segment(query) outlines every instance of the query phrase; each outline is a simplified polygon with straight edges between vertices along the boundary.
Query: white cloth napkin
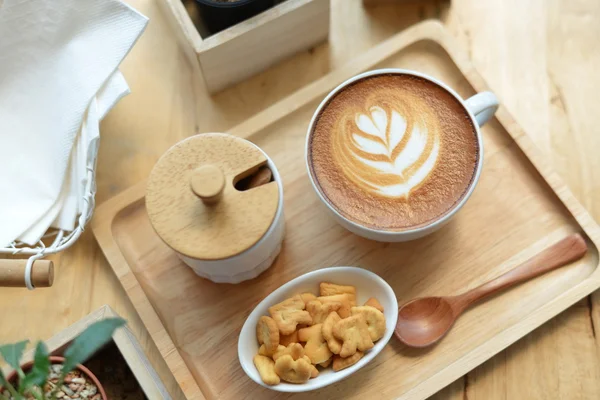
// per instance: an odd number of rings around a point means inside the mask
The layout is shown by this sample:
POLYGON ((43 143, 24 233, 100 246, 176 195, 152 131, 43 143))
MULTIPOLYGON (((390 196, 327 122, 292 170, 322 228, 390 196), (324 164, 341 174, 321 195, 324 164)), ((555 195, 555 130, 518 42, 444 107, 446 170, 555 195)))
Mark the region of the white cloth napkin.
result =
POLYGON ((129 89, 118 67, 146 26, 147 18, 118 0, 0 0, 0 246, 4 246, 17 239, 31 245, 35 244, 50 226, 72 231, 77 215, 81 212, 87 165, 95 156, 99 134, 99 122, 121 97, 127 94, 129 89))

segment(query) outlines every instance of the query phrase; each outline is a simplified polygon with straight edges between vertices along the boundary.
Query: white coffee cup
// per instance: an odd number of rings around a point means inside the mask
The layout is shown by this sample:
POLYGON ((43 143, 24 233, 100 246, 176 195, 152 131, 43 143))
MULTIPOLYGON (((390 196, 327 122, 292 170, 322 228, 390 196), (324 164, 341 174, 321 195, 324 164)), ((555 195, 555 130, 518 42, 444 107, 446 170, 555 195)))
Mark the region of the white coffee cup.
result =
POLYGON ((452 89, 442 82, 430 76, 418 72, 401 69, 380 69, 362 73, 349 79, 338 86, 328 94, 318 106, 309 124, 305 150, 305 160, 309 178, 314 189, 321 201, 331 212, 339 223, 351 232, 366 238, 383 242, 403 242, 423 237, 437 230, 447 223, 463 206, 469 198, 478 182, 483 164, 483 144, 480 127, 493 116, 498 107, 498 100, 492 92, 483 92, 464 100, 452 89), (479 150, 479 157, 474 176, 464 196, 451 210, 441 217, 426 225, 399 231, 380 230, 362 225, 343 216, 331 205, 322 192, 314 177, 310 166, 309 153, 310 138, 317 118, 332 97, 349 85, 361 79, 382 74, 398 74, 411 75, 425 79, 444 89, 458 100, 462 105, 471 119, 475 128, 479 150))

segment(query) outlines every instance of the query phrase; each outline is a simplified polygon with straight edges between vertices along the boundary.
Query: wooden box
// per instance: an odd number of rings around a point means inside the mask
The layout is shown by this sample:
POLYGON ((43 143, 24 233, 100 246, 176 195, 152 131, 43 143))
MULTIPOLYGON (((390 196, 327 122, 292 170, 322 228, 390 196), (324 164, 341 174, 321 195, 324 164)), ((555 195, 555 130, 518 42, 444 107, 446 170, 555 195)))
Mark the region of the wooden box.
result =
MULTIPOLYGON (((99 353, 110 346, 116 346, 117 350, 126 362, 146 397, 151 400, 165 399, 169 400, 171 397, 145 355, 139 343, 127 326, 126 326, 117 330, 113 336, 113 341, 107 345, 99 353)), ((90 325, 96 321, 119 316, 106 304, 44 342, 52 355, 62 355, 64 351, 77 336, 90 325)), ((110 397, 106 383, 102 379, 101 375, 91 366, 94 356, 88 362, 82 363, 97 375, 110 397)), ((23 355, 22 364, 33 360, 34 348, 23 355)), ((6 369, 6 373, 11 369, 6 369)))
POLYGON ((330 10, 330 0, 285 0, 266 11, 216 34, 206 36, 195 7, 192 0, 167 0, 159 1, 181 44, 193 64, 197 63, 201 69, 208 91, 214 93, 243 80, 300 51, 308 49, 326 40, 329 32, 330 10))

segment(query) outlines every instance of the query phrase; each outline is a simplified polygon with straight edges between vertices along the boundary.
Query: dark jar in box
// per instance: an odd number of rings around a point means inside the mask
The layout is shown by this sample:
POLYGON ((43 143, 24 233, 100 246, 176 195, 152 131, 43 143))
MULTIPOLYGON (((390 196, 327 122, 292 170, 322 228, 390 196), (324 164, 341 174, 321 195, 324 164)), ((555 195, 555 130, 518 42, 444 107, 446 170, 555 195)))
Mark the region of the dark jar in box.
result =
POLYGON ((236 24, 252 17, 274 6, 276 0, 196 0, 196 3, 199 7, 204 24, 210 34, 216 33, 236 24))

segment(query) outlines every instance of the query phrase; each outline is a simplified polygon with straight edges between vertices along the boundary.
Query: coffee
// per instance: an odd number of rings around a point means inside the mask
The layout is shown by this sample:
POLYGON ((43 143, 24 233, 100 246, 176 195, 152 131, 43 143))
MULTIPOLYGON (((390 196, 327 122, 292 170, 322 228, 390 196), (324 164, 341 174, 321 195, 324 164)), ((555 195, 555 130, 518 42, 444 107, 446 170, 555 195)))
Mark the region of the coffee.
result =
POLYGON ((316 117, 308 142, 308 161, 310 172, 318 189, 329 204, 344 217, 360 225, 378 230, 397 231, 418 228, 439 219, 452 210, 467 192, 474 178, 480 155, 476 128, 461 102, 445 89, 431 81, 412 75, 399 73, 370 76, 351 83, 333 96, 316 117))

